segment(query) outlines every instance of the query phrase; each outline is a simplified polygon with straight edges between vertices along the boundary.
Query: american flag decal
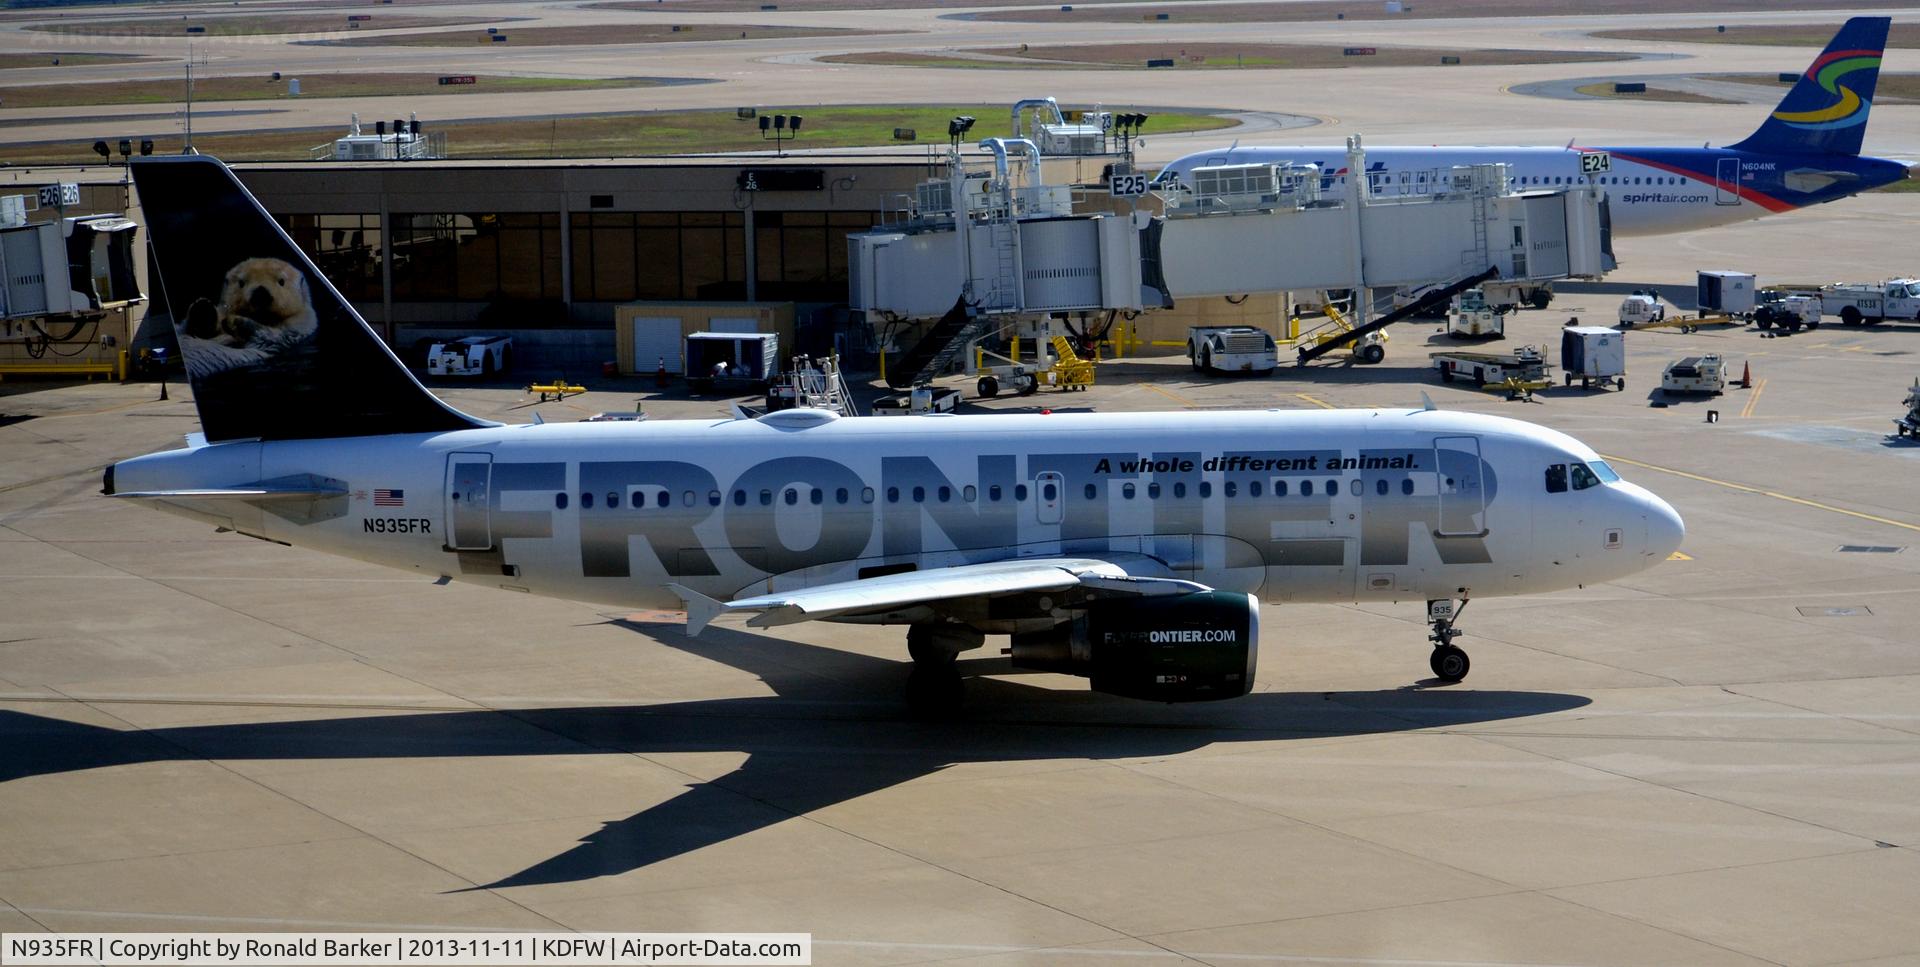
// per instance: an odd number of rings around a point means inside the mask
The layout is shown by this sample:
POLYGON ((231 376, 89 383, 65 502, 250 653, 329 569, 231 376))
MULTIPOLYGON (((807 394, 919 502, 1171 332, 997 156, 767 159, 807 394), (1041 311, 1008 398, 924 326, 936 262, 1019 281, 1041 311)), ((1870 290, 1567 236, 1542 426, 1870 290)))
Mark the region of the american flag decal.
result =
POLYGON ((373 489, 373 506, 378 507, 404 507, 404 490, 398 489, 373 489))

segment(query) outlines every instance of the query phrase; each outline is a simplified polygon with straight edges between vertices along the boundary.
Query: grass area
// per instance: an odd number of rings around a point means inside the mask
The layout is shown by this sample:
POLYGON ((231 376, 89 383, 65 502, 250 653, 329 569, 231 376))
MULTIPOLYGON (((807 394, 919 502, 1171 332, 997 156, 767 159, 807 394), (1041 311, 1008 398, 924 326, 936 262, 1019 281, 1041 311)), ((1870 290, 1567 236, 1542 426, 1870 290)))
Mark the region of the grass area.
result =
POLYGON ((1886 193, 1913 193, 1920 192, 1920 166, 1909 170, 1909 176, 1907 180, 1893 183, 1872 190, 1875 192, 1886 193))
POLYGON ((755 25, 698 24, 674 25, 664 24, 610 24, 555 27, 503 28, 498 33, 509 38, 503 42, 482 31, 448 31, 336 39, 329 42, 343 46, 470 47, 479 46, 588 46, 650 43, 861 35, 872 32, 848 28, 808 28, 755 25))
MULTIPOLYGON (((1151 21, 1164 12, 1170 21, 1188 23, 1361 21, 1536 16, 1592 16, 1700 12, 1797 11, 1909 8, 1912 0, 1581 0, 1575 5, 1562 0, 1413 0, 1410 13, 1388 14, 1381 0, 1331 0, 1311 3, 1251 2, 1198 5, 1175 1, 1119 7, 1067 3, 1074 9, 1063 12, 1056 1, 1030 9, 996 10, 969 15, 971 19, 1022 22, 1126 22, 1151 21)), ((895 0, 883 6, 923 6, 928 4, 895 0)))
MULTIPOLYGON (((1641 41, 1692 43, 1713 43, 1764 46, 1822 47, 1831 40, 1838 25, 1830 21, 1820 23, 1759 25, 1714 27, 1609 30, 1591 33, 1593 37, 1641 41)), ((1888 48, 1920 48, 1920 24, 1894 23, 1889 30, 1888 48)))
POLYGON ((1734 104, 1742 102, 1690 92, 1649 87, 1643 92, 1637 93, 1617 92, 1612 81, 1577 86, 1575 92, 1586 95, 1636 101, 1652 101, 1709 104, 1734 104))
POLYGON ((1172 59, 1175 69, 1316 69, 1350 67, 1440 66, 1442 56, 1457 56, 1463 65, 1503 65, 1625 60, 1629 55, 1589 52, 1502 50, 1446 50, 1379 46, 1375 54, 1348 56, 1341 47, 1305 45, 1193 43, 1156 43, 1059 46, 964 50, 937 53, 875 52, 834 55, 820 58, 824 62, 980 69, 1147 69, 1148 59, 1172 59))
MULTIPOLYGON (((1920 74, 1904 74, 1882 73, 1877 78, 1874 102, 1879 104, 1920 102, 1920 74)), ((1705 75, 1703 79, 1708 79, 1777 88, 1782 95, 1792 86, 1788 83, 1779 81, 1775 74, 1744 74, 1722 75, 1705 75)))
MULTIPOLYGON (((300 75, 301 98, 561 91, 657 86, 659 81, 645 78, 590 79, 476 75, 476 84, 439 86, 437 74, 395 73, 300 75)), ((184 100, 184 84, 180 81, 131 80, 93 83, 30 85, 0 87, 0 103, 10 108, 86 106, 116 104, 170 103, 184 100)), ((260 76, 242 77, 205 77, 196 79, 193 92, 197 101, 279 99, 288 97, 286 81, 275 82, 260 76)))
POLYGON ((0 70, 55 66, 85 66, 133 61, 147 59, 139 55, 129 55, 59 52, 42 53, 0 53, 0 70))
MULTIPOLYGON (((731 110, 642 113, 590 117, 542 118, 436 123, 427 126, 447 132, 449 152, 455 158, 618 157, 712 152, 768 150, 772 144, 761 139, 755 120, 741 120, 731 110)), ((762 107, 761 113, 802 113, 806 122, 798 140, 788 145, 803 148, 850 148, 891 144, 895 127, 916 128, 929 143, 943 143, 948 119, 959 114, 988 118, 1004 116, 1005 105, 962 105, 762 107)), ((230 161, 307 160, 310 150, 342 132, 276 131, 197 135, 194 144, 199 151, 230 161)), ((0 161, 16 165, 93 163, 97 161, 89 140, 30 145, 0 145, 0 161)), ((1155 110, 1148 134, 1219 129, 1236 123, 1223 117, 1155 110)), ((156 137, 155 154, 179 153, 179 137, 156 137)), ((1109 110, 1126 111, 1134 108, 1108 104, 1109 110)))
POLYGON ((483 22, 475 17, 437 17, 394 15, 379 13, 356 28, 350 27, 345 14, 311 15, 296 14, 276 15, 201 16, 190 14, 177 17, 40 23, 28 25, 25 29, 73 36, 152 37, 184 37, 188 26, 204 27, 206 36, 241 36, 344 32, 350 30, 403 29, 483 22))

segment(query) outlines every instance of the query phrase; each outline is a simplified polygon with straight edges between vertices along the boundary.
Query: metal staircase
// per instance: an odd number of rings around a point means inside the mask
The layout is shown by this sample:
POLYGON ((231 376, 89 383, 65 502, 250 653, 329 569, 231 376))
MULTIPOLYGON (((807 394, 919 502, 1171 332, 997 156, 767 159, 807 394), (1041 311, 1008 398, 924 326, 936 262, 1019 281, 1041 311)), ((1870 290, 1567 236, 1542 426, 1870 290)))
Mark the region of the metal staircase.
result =
POLYGON ((962 296, 896 364, 888 367, 887 380, 889 386, 898 389, 924 384, 942 374, 969 344, 983 336, 996 324, 992 317, 979 313, 962 296))

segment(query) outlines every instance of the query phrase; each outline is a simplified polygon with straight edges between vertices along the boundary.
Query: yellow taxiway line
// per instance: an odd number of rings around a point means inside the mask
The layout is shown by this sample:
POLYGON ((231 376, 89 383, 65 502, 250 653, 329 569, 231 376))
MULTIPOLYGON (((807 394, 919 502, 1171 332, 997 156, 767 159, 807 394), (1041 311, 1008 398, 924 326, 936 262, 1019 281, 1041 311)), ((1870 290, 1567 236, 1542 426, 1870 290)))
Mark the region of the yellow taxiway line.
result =
POLYGON ((1755 385, 1740 415, 1743 418, 1751 417, 1759 399, 1767 384, 1767 379, 1761 379, 1755 385))
POLYGON ((1611 455, 1602 455, 1610 462, 1618 462, 1752 494, 1767 496, 1784 501, 1920 533, 1920 525, 1900 521, 1846 509, 1819 502, 1747 485, 1717 479, 1684 471, 1611 455))
POLYGON ((1145 388, 1158 393, 1184 406, 1199 406, 1195 401, 1165 389, 1153 383, 1142 383, 1145 388))
POLYGON ((1337 407, 1332 404, 1308 394, 1304 393, 1295 393, 1296 397, 1320 407, 1328 409, 1336 409, 1337 407))

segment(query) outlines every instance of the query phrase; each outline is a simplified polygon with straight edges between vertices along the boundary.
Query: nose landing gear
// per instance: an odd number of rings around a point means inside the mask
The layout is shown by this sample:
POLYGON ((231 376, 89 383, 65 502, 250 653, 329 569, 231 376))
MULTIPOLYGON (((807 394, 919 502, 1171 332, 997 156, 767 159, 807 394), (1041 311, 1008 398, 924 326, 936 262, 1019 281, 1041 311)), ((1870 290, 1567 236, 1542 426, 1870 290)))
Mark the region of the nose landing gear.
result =
POLYGON ((1461 634, 1455 624, 1467 604, 1467 600, 1463 598, 1457 611, 1451 599, 1428 601, 1428 618, 1431 629, 1428 637, 1434 646, 1430 656, 1430 668, 1436 678, 1448 683, 1457 683, 1465 678, 1470 668, 1470 659, 1463 649, 1453 644, 1453 640, 1461 634))

